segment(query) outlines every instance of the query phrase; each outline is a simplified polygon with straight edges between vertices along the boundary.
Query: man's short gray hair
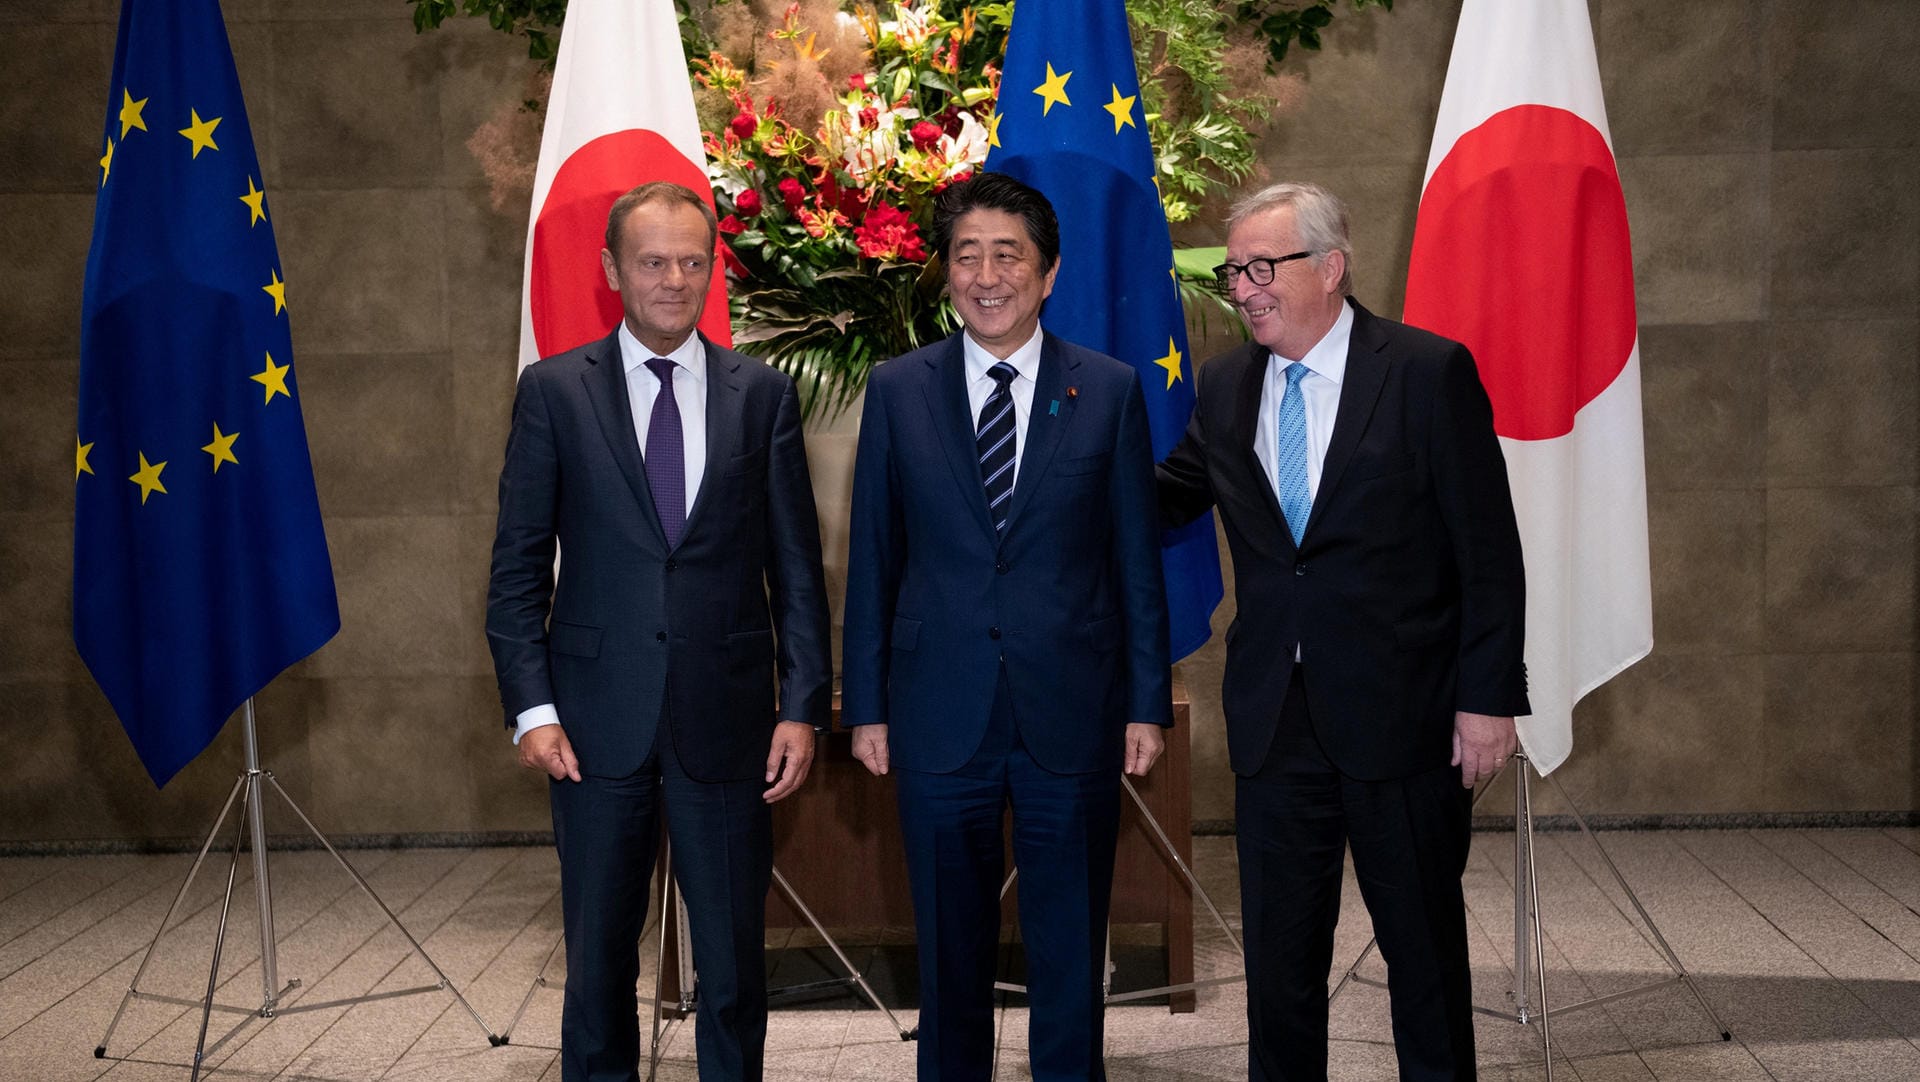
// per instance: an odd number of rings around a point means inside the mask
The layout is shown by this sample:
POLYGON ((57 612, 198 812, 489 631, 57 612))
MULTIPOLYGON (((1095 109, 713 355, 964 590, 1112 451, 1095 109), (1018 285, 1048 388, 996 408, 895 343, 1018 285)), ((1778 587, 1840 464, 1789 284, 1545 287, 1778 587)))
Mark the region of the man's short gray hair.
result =
POLYGON ((1345 204, 1335 195, 1315 184, 1304 182, 1279 182, 1240 199, 1231 209, 1227 221, 1230 230, 1249 218, 1273 209, 1288 208, 1294 210, 1294 224, 1301 241, 1314 255, 1316 263, 1322 262, 1328 253, 1339 250, 1343 255, 1343 273, 1337 288, 1343 296, 1351 296, 1353 252, 1348 230, 1348 213, 1345 204))

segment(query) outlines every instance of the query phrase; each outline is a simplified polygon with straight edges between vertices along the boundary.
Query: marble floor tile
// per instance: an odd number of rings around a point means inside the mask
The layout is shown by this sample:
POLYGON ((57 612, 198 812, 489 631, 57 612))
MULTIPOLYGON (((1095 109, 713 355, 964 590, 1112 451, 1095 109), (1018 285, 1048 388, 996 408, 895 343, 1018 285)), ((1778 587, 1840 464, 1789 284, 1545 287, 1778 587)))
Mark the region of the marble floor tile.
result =
MULTIPOLYGON (((1535 851, 1550 1004, 1562 1011, 1589 998, 1629 994, 1552 1017, 1556 1078, 1588 1082, 1701 1082, 1804 1079, 1907 1080, 1920 1077, 1920 831, 1909 830, 1605 832, 1605 856, 1580 834, 1539 834, 1535 851), (1609 856, 1735 1039, 1724 1043, 1610 873, 1609 856)), ((216 1014, 214 1035, 241 1024, 208 1058, 208 1078, 263 1081, 557 1082, 562 987, 556 864, 547 848, 365 851, 348 855, 482 1019, 477 1022, 325 853, 276 854, 273 864, 278 975, 301 978, 273 1020, 216 1014), (507 1045, 486 1039, 512 1026, 507 1045)), ((197 1009, 142 1000, 128 1007, 105 1060, 92 1055, 191 859, 180 856, 0 858, 0 1080, 136 1082, 184 1077, 200 1023, 197 1009)), ((1543 1079, 1537 985, 1529 981, 1530 1024, 1520 1025, 1512 1002, 1515 952, 1513 836, 1478 834, 1464 879, 1481 1077, 1502 1082, 1543 1079)), ((1109 1009, 1104 1048, 1114 1082, 1237 1080, 1246 1077, 1246 987, 1234 979, 1198 990, 1193 1013, 1137 1004, 1109 1009)), ((769 1017, 766 1077, 772 1082, 911 1079, 917 1046, 900 1038, 918 1012, 900 1008, 895 1021, 852 995, 776 1008, 769 1017)), ((191 1000, 203 993, 226 863, 211 858, 140 981, 144 990, 191 1000)), ((1355 982, 1330 1006, 1329 1078, 1360 1081, 1395 1077, 1387 991, 1355 982)), ((1195 838, 1193 866, 1229 924, 1222 930, 1202 904, 1195 904, 1196 977, 1235 978, 1242 969, 1233 838, 1195 838)), ((225 942, 217 1000, 249 1010, 264 998, 252 884, 243 865, 225 942)), ((994 1053, 998 1082, 1026 1079, 1030 1012, 1013 996, 998 1010, 994 1053)), ((1330 984, 1360 957, 1373 933, 1348 869, 1330 984)), ((695 1023, 686 1018, 664 1028, 657 1079, 695 1082, 695 1023)), ((907 929, 835 929, 843 945, 899 947, 907 929)), ((658 926, 651 923, 641 949, 642 995, 653 988, 658 926)), ((812 931, 777 931, 771 946, 818 950, 812 931)), ((1358 971, 1378 981, 1389 977, 1376 953, 1358 971)))

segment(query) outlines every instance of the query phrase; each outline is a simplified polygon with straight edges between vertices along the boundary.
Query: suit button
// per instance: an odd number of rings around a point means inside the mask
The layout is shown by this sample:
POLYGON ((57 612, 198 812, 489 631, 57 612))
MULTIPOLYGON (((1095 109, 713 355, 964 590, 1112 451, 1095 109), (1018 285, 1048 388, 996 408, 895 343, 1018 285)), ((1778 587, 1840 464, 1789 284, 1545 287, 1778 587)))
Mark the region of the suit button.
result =
POLYGON ((665 570, 670 572, 677 569, 677 562, 670 558, 665 564, 665 570))
POLYGON ((996 572, 1003 575, 1009 573, 1010 567, 1006 561, 1001 561, 996 564, 996 572))
POLYGON ((1306 564, 1303 563, 1295 565, 1294 572, 1296 576, 1304 576, 1307 572, 1306 564))
POLYGON ((656 633, 656 641, 664 643, 666 642, 668 637, 666 631, 660 631, 656 633))
POLYGON ((989 630, 989 637, 993 640, 999 640, 1002 636, 1001 630, 996 625, 989 630))

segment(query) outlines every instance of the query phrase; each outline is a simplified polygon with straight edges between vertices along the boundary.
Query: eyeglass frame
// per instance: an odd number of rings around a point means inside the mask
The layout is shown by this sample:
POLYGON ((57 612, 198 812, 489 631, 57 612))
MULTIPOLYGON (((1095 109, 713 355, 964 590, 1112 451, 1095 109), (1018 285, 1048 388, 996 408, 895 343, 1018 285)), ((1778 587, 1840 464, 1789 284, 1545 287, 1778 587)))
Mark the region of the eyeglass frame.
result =
POLYGON ((1230 290, 1240 276, 1244 275, 1256 286, 1270 285, 1276 276, 1279 264, 1312 257, 1316 254, 1309 249, 1276 258, 1256 257, 1243 264, 1224 262, 1211 269, 1220 288, 1230 290), (1265 266, 1266 277, 1264 281, 1253 269, 1257 266, 1265 266))

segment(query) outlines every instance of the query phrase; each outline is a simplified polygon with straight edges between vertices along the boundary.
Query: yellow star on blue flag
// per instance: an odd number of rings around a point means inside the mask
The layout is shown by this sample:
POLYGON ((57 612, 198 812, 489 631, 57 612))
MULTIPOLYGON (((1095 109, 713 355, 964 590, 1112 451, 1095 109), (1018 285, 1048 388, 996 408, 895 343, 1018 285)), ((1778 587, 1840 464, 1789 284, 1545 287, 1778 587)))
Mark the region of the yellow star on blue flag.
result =
POLYGON ((264 183, 217 0, 123 0, 103 132, 106 149, 83 296, 75 489, 73 611, 75 644, 156 784, 163 785, 210 743, 230 715, 280 672, 324 644, 339 628, 338 608, 291 359, 289 318, 260 297, 262 280, 281 288, 272 223, 249 201, 245 214, 231 204, 264 183), (157 117, 189 119, 183 144, 132 135, 157 117), (278 357, 264 398, 256 377, 262 357, 278 357), (184 468, 200 451, 211 456, 211 469, 184 468), (237 432, 246 432, 245 454, 233 451, 237 432))
MULTIPOLYGON (((1049 0, 1015 6, 998 105, 997 141, 984 167, 1014 176, 1048 195, 1060 220, 1061 269, 1041 317, 1045 328, 1063 337, 1130 363, 1140 372, 1156 459, 1167 455, 1182 435, 1195 399, 1178 286, 1166 273, 1173 260, 1170 236, 1155 183, 1154 157, 1145 125, 1134 120, 1140 89, 1123 0, 1049 0), (1097 108, 1067 108, 1065 84, 1070 73, 1076 87, 1110 86, 1111 100, 1097 108)), ((1173 656, 1191 653, 1209 638, 1211 613, 1223 594, 1214 527, 1210 515, 1162 537, 1173 656)))

